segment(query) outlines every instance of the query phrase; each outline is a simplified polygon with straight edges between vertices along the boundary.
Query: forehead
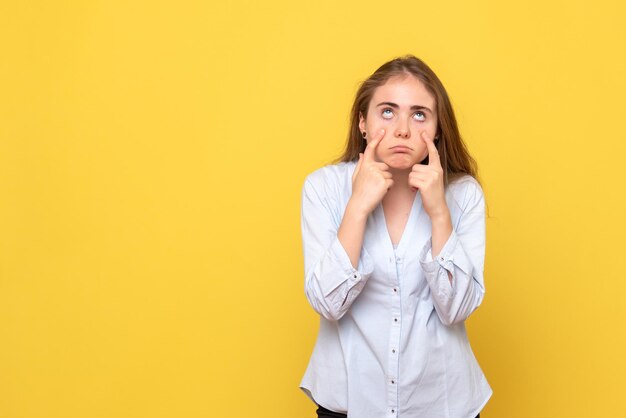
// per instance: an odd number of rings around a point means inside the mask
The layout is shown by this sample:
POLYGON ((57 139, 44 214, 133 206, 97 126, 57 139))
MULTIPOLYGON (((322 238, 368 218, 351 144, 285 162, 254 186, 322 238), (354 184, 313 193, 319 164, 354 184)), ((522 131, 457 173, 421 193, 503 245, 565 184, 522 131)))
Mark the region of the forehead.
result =
POLYGON ((375 106, 381 102, 392 102, 397 104, 401 107, 409 107, 413 105, 419 105, 434 109, 435 99, 433 95, 429 92, 421 81, 412 75, 396 76, 391 78, 384 84, 378 87, 375 91, 369 106, 375 106))

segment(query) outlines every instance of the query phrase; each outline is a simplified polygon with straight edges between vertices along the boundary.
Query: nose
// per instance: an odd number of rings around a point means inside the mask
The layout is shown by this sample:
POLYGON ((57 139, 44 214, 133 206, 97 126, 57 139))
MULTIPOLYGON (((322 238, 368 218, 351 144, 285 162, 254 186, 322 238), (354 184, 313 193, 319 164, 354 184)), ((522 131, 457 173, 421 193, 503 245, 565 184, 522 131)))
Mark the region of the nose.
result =
POLYGON ((405 122, 399 122, 398 126, 396 127, 395 136, 397 137, 406 139, 410 137, 410 131, 407 123, 405 122))

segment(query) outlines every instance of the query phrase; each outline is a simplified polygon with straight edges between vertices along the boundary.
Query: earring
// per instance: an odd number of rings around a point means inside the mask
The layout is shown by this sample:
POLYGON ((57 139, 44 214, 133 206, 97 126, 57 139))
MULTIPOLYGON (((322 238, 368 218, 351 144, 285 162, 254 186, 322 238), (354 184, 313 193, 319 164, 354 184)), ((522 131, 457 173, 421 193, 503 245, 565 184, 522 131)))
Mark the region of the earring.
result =
POLYGON ((366 139, 366 134, 367 134, 364 130, 362 133, 363 138, 366 139))

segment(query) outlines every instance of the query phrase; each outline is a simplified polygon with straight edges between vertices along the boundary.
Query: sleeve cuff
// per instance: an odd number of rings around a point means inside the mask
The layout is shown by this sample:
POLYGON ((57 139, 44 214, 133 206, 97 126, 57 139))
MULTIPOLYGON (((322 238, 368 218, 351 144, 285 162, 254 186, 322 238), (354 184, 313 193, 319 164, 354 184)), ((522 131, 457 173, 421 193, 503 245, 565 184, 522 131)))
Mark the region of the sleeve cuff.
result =
POLYGON ((455 265, 468 275, 471 274, 472 269, 468 259, 462 248, 456 231, 454 228, 436 259, 432 259, 432 236, 425 244, 420 255, 420 263, 425 272, 430 273, 436 272, 440 266, 453 273, 455 265))
POLYGON ((347 281, 348 288, 352 287, 363 280, 367 280, 373 271, 373 263, 367 251, 363 247, 359 258, 358 269, 354 268, 347 253, 338 238, 339 237, 335 237, 331 245, 330 251, 330 255, 334 260, 334 264, 338 266, 337 271, 332 280, 324 283, 322 286, 323 295, 327 297, 331 293, 338 287, 347 281))

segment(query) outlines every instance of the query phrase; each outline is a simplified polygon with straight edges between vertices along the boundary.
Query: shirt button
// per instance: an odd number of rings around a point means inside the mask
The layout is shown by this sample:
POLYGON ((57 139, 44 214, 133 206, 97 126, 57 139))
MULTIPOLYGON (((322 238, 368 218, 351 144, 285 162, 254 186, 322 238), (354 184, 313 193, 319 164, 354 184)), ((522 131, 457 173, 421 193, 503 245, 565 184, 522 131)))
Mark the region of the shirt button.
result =
POLYGON ((397 292, 397 288, 393 288, 393 291, 396 292, 397 292))
POLYGON ((399 264, 402 260, 400 257, 397 257, 396 260, 399 264))
POLYGON ((392 349, 392 353, 395 353, 397 351, 394 349, 392 349))
POLYGON ((357 278, 357 274, 353 274, 355 275, 352 277, 357 278))
POLYGON ((394 384, 395 384, 395 380, 391 380, 391 383, 394 384))
POLYGON ((398 322, 398 319, 396 318, 394 318, 394 322, 398 322))
POLYGON ((390 411, 393 413, 395 413, 395 410, 393 409, 390 411))

